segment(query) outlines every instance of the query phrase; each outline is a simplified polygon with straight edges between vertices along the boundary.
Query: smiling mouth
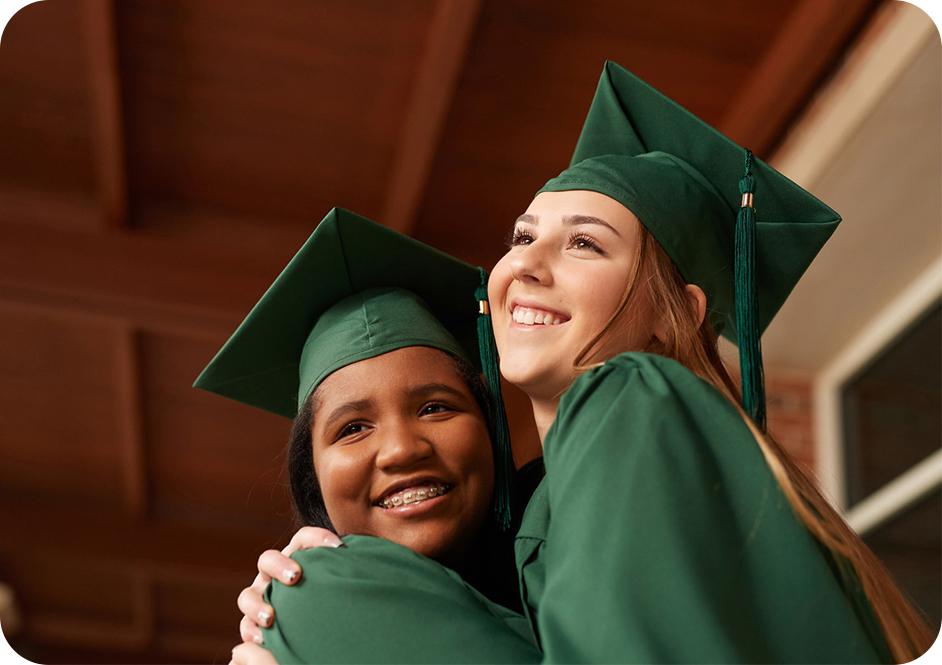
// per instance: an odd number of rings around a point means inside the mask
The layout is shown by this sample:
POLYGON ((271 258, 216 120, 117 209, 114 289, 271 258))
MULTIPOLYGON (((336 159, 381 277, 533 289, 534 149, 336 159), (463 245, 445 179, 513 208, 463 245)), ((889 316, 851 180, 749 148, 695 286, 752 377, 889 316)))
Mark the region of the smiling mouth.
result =
POLYGON ((520 325, 536 327, 540 326, 545 327, 560 325, 568 321, 570 317, 559 313, 541 309, 516 305, 511 312, 513 322, 520 325))
POLYGON ((430 484, 412 487, 401 490, 388 495, 376 502, 376 505, 384 509, 389 509, 418 503, 447 494, 453 487, 453 485, 442 483, 430 483, 430 484))

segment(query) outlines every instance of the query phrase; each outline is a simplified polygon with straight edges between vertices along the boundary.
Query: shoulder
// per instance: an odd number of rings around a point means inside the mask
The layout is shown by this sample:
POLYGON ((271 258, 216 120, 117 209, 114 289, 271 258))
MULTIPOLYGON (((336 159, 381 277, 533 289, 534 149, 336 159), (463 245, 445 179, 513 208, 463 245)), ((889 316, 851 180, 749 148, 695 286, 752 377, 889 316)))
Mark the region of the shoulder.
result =
POLYGON ((738 415, 737 411, 718 390, 676 361, 659 355, 637 352, 626 352, 612 358, 602 365, 591 370, 579 377, 561 399, 558 417, 571 418, 579 415, 584 409, 594 410, 606 402, 617 400, 617 404, 627 409, 640 406, 656 406, 660 408, 652 414, 675 411, 680 408, 699 407, 738 415))
POLYGON ((730 464, 738 468, 755 468, 762 463, 761 454, 741 414, 729 400, 714 387, 674 360, 653 354, 632 352, 621 354, 579 377, 562 397, 551 435, 547 437, 545 449, 548 460, 563 447, 606 449, 608 459, 629 457, 636 461, 657 459, 672 466, 682 460, 694 465, 709 461, 709 466, 730 464), (741 441, 743 445, 729 445, 734 440, 741 441))
MULTIPOLYGON (((745 533, 771 520, 774 513, 794 523, 790 508, 762 453, 760 445, 744 420, 745 416, 719 391, 675 361, 650 354, 626 352, 580 377, 562 399, 556 421, 544 444, 548 477, 585 484, 589 477, 610 487, 619 487, 651 515, 674 515, 676 511, 687 511, 728 529, 741 524, 745 533)), ((729 543, 739 543, 738 537, 730 536, 729 543)))
POLYGON ((291 557, 302 565, 302 578, 294 585, 286 586, 275 580, 267 588, 266 597, 283 619, 316 616, 321 620, 358 603, 376 608, 376 594, 383 598, 382 607, 391 607, 397 604, 412 607, 425 604, 430 606, 471 609, 488 605, 486 599, 451 569, 406 547, 382 538, 360 535, 343 536, 344 545, 338 548, 320 547, 295 552, 291 557))
POLYGON ((387 558, 408 560, 412 562, 432 561, 408 548, 386 539, 367 535, 347 535, 342 537, 343 544, 340 548, 320 547, 300 550, 293 553, 291 557, 303 565, 309 563, 318 565, 325 561, 344 559, 357 559, 368 560, 378 558, 387 558))
POLYGON ((363 535, 348 535, 343 537, 343 545, 338 548, 318 547, 295 552, 291 557, 301 564, 305 578, 314 580, 317 585, 336 583, 346 585, 352 579, 363 581, 388 581, 392 579, 422 579, 428 582, 465 585, 459 575, 445 566, 404 546, 383 538, 363 535))

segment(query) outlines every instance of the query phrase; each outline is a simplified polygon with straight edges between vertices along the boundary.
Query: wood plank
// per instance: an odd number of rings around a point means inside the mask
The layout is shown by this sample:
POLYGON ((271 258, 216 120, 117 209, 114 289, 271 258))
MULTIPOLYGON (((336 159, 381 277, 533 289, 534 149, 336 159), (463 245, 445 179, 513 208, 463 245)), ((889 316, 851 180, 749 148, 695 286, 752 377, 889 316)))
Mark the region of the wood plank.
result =
POLYGON ((266 548, 285 546, 293 532, 286 526, 284 539, 271 539, 248 530, 236 520, 227 525, 206 525, 196 526, 158 522, 139 522, 61 504, 45 505, 18 503, 5 494, 0 505, 0 529, 17 537, 0 542, 0 554, 16 557, 30 551, 39 556, 53 552, 68 552, 75 561, 94 561, 97 565, 117 571, 136 570, 158 577, 199 580, 210 579, 245 586, 254 576, 257 557, 266 548))
POLYGON ((413 230, 418 207, 421 202, 445 123, 463 68, 480 9, 480 0, 439 0, 429 30, 427 45, 417 73, 415 86, 399 139, 387 191, 382 221, 391 228, 407 234, 413 230))
POLYGON ((791 121, 831 69, 842 51, 879 4, 881 0, 802 0, 795 8, 731 102, 718 128, 742 145, 749 147, 760 156, 766 156, 782 137, 791 121))
POLYGON ((135 571, 132 577, 133 611, 133 620, 136 628, 140 633, 145 643, 153 644, 157 630, 157 614, 155 594, 155 584, 154 575, 146 570, 135 571))
POLYGON ((119 228, 128 225, 128 193, 125 163, 125 148, 114 12, 114 0, 86 0, 80 5, 88 72, 88 90, 92 125, 90 130, 94 152, 98 202, 100 206, 101 221, 104 228, 119 228))
POLYGON ((226 320, 229 331, 242 318, 278 273, 300 243, 295 239, 304 233, 284 234, 263 225, 233 227, 231 236, 215 239, 194 228, 163 228, 111 234, 75 233, 24 223, 8 223, 0 236, 0 287, 16 291, 46 294, 52 298, 74 298, 118 315, 143 309, 165 312, 172 320, 226 320))
POLYGON ((98 295, 85 296, 45 291, 33 288, 0 284, 0 307, 9 307, 26 312, 47 314, 71 322, 111 323, 120 320, 154 333, 186 337, 191 339, 218 343, 225 339, 233 330, 238 321, 237 313, 222 314, 167 307, 144 302, 117 302, 98 295))
POLYGON ((429 0, 397 0, 393 2, 312 2, 308 0, 281 0, 276 12, 265 2, 158 2, 123 0, 117 4, 129 175, 133 194, 133 225, 138 226, 138 202, 160 200, 234 211, 261 219, 268 225, 291 224, 305 229, 336 204, 375 218, 380 217, 399 132, 435 5, 429 0))
POLYGON ((119 387, 117 393, 121 402, 117 411, 120 422, 118 428, 123 481, 125 485, 126 513, 129 517, 140 518, 146 517, 148 510, 148 477, 145 447, 144 414, 140 352, 139 333, 133 325, 124 324, 119 334, 119 344, 116 350, 118 373, 115 381, 119 387))

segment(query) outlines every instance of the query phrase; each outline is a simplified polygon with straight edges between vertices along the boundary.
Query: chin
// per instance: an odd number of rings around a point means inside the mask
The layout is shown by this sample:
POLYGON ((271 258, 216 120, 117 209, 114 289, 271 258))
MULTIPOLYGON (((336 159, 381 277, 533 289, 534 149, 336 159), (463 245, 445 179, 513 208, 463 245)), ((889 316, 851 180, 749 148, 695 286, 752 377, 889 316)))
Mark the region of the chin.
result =
POLYGON ((510 383, 532 398, 539 398, 543 399, 555 397, 565 391, 575 378, 576 374, 571 368, 572 363, 560 366, 539 365, 535 363, 521 362, 505 362, 502 358, 500 366, 501 375, 510 383), (563 367, 570 367, 569 371, 565 371, 563 367))
POLYGON ((458 534, 443 531, 437 528, 420 528, 404 532, 398 532, 392 536, 385 536, 390 540, 429 558, 439 561, 448 559, 456 546, 456 542, 459 538, 458 534))

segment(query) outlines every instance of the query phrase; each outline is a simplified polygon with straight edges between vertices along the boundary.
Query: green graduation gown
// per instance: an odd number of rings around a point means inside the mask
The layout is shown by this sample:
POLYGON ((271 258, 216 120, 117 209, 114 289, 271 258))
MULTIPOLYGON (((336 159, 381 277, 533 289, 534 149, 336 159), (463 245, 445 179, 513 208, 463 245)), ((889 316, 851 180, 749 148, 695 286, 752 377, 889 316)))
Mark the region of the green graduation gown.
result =
POLYGON ((561 399, 556 419, 544 442, 545 477, 529 502, 515 545, 522 599, 546 662, 695 662, 872 663, 890 660, 868 609, 854 590, 846 591, 834 563, 796 517, 738 412, 713 388, 672 359, 628 352, 581 376, 561 399))
POLYGON ((273 582, 265 592, 265 598, 276 610, 276 620, 271 628, 263 630, 265 645, 281 665, 301 663, 539 663, 540 655, 533 644, 529 624, 523 616, 487 599, 452 570, 405 547, 380 538, 353 535, 344 537, 345 547, 309 549, 293 554, 304 570, 302 579, 292 587, 273 582))

